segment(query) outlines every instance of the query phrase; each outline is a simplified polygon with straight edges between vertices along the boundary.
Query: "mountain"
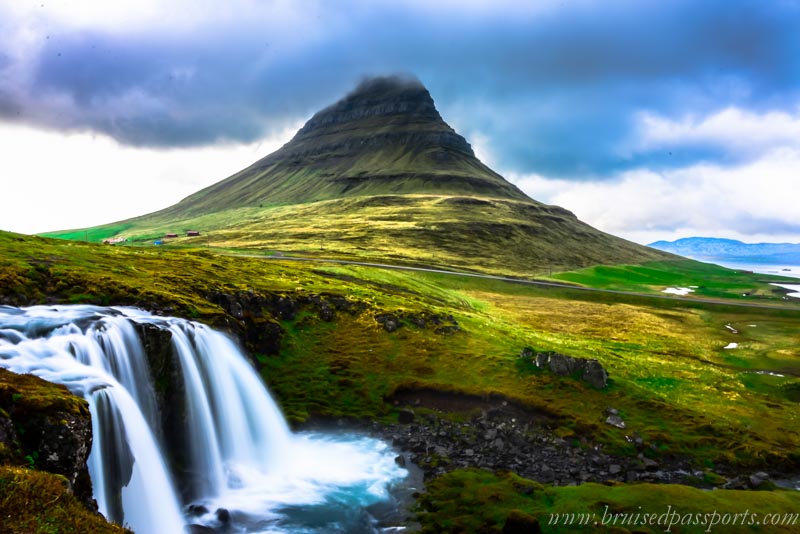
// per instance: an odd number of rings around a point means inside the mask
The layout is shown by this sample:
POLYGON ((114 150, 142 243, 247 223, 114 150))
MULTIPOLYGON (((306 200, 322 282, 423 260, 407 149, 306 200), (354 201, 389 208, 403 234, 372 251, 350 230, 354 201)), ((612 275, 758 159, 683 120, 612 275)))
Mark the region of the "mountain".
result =
POLYGON ((343 99, 315 114, 285 146, 236 174, 190 196, 168 210, 167 213, 198 213, 263 204, 293 204, 340 198, 382 194, 450 194, 488 196, 526 201, 525 194, 487 167, 476 158, 468 142, 443 121, 429 93, 418 80, 393 77, 367 79, 343 99))
POLYGON ((477 159, 469 143, 442 119, 428 90, 418 80, 398 77, 382 77, 365 80, 341 100, 315 114, 286 145, 243 170, 159 212, 87 230, 58 232, 46 235, 63 238, 99 240, 115 237, 147 243, 167 234, 179 234, 170 243, 268 250, 291 254, 444 266, 486 272, 532 275, 602 264, 638 263, 672 257, 599 231, 582 222, 565 209, 536 202, 477 159), (201 236, 185 236, 190 229, 201 236))
POLYGON ((657 241, 647 246, 664 251, 701 260, 708 260, 773 264, 800 265, 800 244, 784 243, 766 243, 748 244, 737 240, 717 238, 699 237, 690 237, 676 240, 672 242, 664 241, 657 241))

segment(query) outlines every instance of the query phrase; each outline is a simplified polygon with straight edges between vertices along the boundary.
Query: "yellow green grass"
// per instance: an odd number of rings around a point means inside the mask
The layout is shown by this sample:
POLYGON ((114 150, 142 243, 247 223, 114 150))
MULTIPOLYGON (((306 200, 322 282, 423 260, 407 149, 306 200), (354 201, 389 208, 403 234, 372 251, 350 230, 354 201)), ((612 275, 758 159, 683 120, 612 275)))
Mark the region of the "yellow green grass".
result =
POLYGON ((621 485, 584 484, 573 487, 545 487, 509 473, 492 474, 481 470, 461 470, 443 476, 429 484, 420 504, 419 519, 423 526, 422 532, 434 534, 475 532, 488 533, 501 533, 509 515, 522 520, 537 520, 542 533, 583 532, 700 533, 783 533, 796 532, 800 525, 800 493, 793 491, 746 491, 724 490, 705 491, 684 486, 647 484, 621 485))
POLYGON ((201 214, 162 212, 92 229, 49 233, 51 237, 98 242, 113 235, 128 237, 130 244, 148 244, 171 232, 181 235, 164 241, 176 245, 256 249, 291 254, 421 265, 436 265, 473 271, 531 277, 603 263, 634 263, 675 257, 603 233, 581 222, 565 209, 536 202, 500 198, 408 194, 402 195, 363 196, 287 205, 254 205, 201 214), (186 237, 188 230, 201 231, 200 237, 186 237))
POLYGON ((100 515, 89 511, 69 492, 67 480, 59 475, 23 468, 0 465, 0 532, 12 534, 81 534, 89 532, 100 534, 122 534, 130 531, 109 523, 100 515))
MULTIPOLYGON (((90 245, 0 234, 5 243, 0 282, 8 295, 24 294, 43 302, 47 296, 65 302, 154 306, 221 325, 223 312, 205 298, 211 291, 252 291, 296 297, 333 293, 364 304, 365 310, 352 314, 340 311, 333 322, 321 321, 313 309, 304 309, 295 320, 281 322, 285 333, 279 356, 256 355, 263 373, 291 420, 302 420, 313 414, 387 417, 393 408, 384 400, 400 387, 425 387, 478 394, 499 393, 551 414, 559 424, 623 452, 630 450, 624 432, 604 424, 603 410, 610 405, 620 410, 630 429, 668 453, 693 456, 699 461, 755 464, 794 462, 798 443, 796 407, 800 368, 799 311, 733 307, 559 289, 547 289, 487 280, 349 266, 231 257, 204 250, 178 250, 90 245), (606 391, 596 391, 580 382, 522 367, 517 356, 525 345, 601 361, 613 379, 606 391), (463 331, 449 335, 437 334, 434 328, 419 328, 403 316, 423 313, 454 316, 463 331), (390 334, 374 319, 378 313, 394 313, 404 326, 390 334), (723 349, 731 341, 739 343, 738 350, 723 349), (754 373, 768 370, 784 376, 754 373), (740 332, 732 335, 728 323, 740 332)), ((750 276, 754 288, 759 278, 750 276)))
MULTIPOLYGON (((323 321, 312 304, 301 306, 297 318, 281 321, 284 334, 279 355, 254 354, 255 361, 288 417, 296 423, 314 415, 393 419, 395 409, 389 399, 399 388, 422 387, 481 395, 500 394, 548 415, 560 435, 584 438, 622 455, 635 453, 625 436, 635 431, 648 443, 647 454, 684 456, 702 467, 778 468, 797 470, 799 440, 797 406, 800 395, 800 311, 779 300, 770 301, 783 308, 750 308, 631 295, 536 287, 483 279, 332 264, 229 256, 207 249, 105 246, 0 233, 0 297, 11 303, 57 301, 153 307, 222 326, 225 313, 206 298, 211 291, 248 292, 292 298, 342 296, 362 306, 352 312, 338 311, 332 322, 323 321), (600 392, 581 382, 534 369, 517 357, 525 346, 599 360, 611 375, 610 387, 600 392), (434 327, 414 325, 414 316, 454 317, 462 331, 440 334, 434 327), (605 424, 605 407, 616 407, 629 427, 624 431, 605 424), (386 332, 375 315, 394 314, 402 325, 396 332, 386 332), (736 350, 724 349, 731 341, 740 344, 736 350)), ((760 276, 736 274, 735 285, 753 291, 764 286, 760 276)), ((698 268, 678 262, 659 265, 665 272, 653 287, 667 281, 670 269, 679 272, 698 268)), ((726 271, 708 270, 705 286, 728 285, 726 271)), ((648 491, 631 485, 630 495, 648 491)))

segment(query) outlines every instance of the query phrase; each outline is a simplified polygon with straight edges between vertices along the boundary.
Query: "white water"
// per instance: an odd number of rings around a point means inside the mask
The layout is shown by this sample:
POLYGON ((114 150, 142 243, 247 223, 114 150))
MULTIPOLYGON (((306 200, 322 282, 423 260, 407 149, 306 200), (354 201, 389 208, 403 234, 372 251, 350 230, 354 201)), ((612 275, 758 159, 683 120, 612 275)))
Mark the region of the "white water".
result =
POLYGON ((362 532, 370 531, 369 520, 363 520, 363 508, 389 498, 388 487, 407 474, 393 462, 395 455, 383 442, 355 435, 291 434, 278 408, 247 361, 228 338, 203 325, 173 318, 155 317, 136 309, 79 306, 17 308, 0 307, 0 365, 18 373, 31 373, 67 386, 90 403, 94 440, 89 466, 100 511, 110 519, 128 525, 139 533, 180 533, 188 522, 236 532, 352 532, 355 520, 362 532), (173 352, 184 382, 186 425, 182 432, 186 439, 188 467, 177 482, 162 448, 164 436, 145 354, 133 326, 143 322, 171 332, 173 352), (184 487, 184 496, 206 509, 187 519, 175 485, 184 487), (215 511, 222 508, 230 512, 230 525, 224 526, 215 511))

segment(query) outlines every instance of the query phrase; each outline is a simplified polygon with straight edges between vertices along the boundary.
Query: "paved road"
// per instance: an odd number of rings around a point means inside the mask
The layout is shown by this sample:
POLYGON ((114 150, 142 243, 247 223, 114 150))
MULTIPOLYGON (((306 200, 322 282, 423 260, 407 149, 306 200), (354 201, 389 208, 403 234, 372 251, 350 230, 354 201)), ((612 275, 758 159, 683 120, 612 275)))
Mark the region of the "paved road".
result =
POLYGON ((613 294, 691 303, 700 303, 751 308, 792 311, 800 311, 800 307, 796 306, 741 302, 721 299, 711 299, 695 297, 685 297, 595 288, 572 285, 563 283, 523 279, 493 275, 464 272, 441 269, 417 267, 346 260, 290 256, 269 256, 239 253, 230 255, 238 257, 248 257, 269 260, 277 260, 300 261, 362 266, 386 269, 442 274, 450 276, 468 277, 495 280, 512 283, 590 292, 613 294))

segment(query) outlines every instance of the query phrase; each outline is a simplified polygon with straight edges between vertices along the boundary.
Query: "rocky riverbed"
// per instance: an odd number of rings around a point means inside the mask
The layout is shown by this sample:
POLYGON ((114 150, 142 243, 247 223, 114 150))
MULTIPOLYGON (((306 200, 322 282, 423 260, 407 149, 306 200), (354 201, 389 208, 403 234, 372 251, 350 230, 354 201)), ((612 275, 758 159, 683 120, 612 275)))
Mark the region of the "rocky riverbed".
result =
MULTIPOLYGON (((394 402, 399 410, 399 422, 395 424, 372 422, 358 425, 361 430, 390 442, 400 453, 396 461, 403 465, 413 464, 421 469, 426 480, 459 468, 481 468, 494 471, 507 470, 540 483, 562 486, 593 482, 605 483, 610 481, 625 482, 674 483, 711 488, 745 489, 768 488, 779 474, 759 471, 742 472, 731 469, 720 469, 716 472, 696 468, 687 458, 660 457, 652 451, 652 446, 632 432, 630 439, 637 452, 629 456, 615 455, 583 436, 560 437, 546 416, 532 412, 499 397, 485 399, 462 395, 421 390, 403 392, 395 397, 394 402)), ((612 408, 598 408, 599 416, 606 417, 606 423, 618 425, 621 421, 612 408)), ((352 421, 339 420, 336 425, 352 428, 352 421)))

